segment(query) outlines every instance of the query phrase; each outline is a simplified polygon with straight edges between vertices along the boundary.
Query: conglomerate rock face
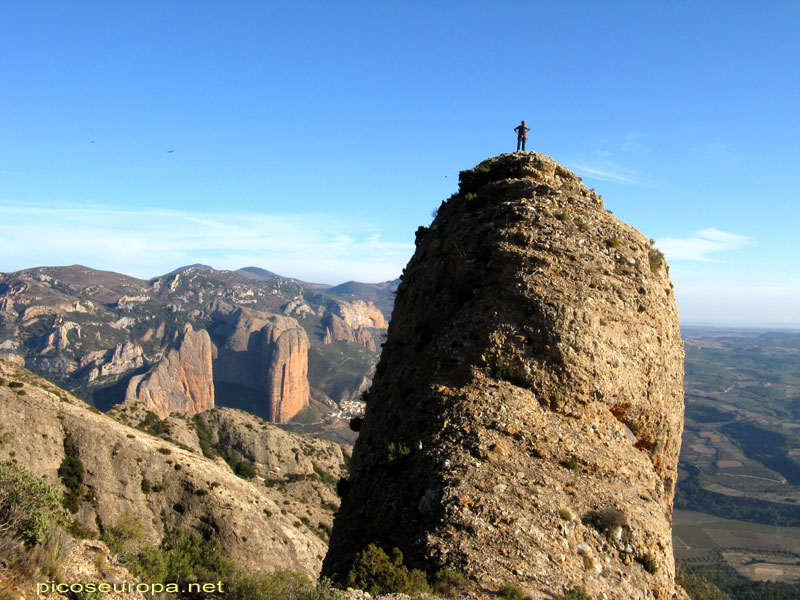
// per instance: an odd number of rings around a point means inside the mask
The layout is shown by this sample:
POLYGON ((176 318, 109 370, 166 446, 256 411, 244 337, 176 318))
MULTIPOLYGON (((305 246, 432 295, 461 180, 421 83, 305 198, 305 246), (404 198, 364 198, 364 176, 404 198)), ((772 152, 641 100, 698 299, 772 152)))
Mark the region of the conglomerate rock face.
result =
POLYGON ((356 446, 322 574, 346 574, 356 554, 370 543, 402 550, 408 565, 432 571, 443 566, 464 570, 478 590, 495 591, 505 582, 516 582, 537 599, 581 586, 593 597, 667 599, 676 594, 671 537, 672 503, 683 418, 683 351, 673 290, 663 258, 643 235, 605 211, 600 197, 583 186, 579 178, 545 155, 520 153, 497 156, 460 175, 460 191, 441 206, 431 227, 418 230, 416 253, 406 268, 356 446))
POLYGON ((186 324, 179 347, 171 349, 148 373, 133 376, 129 382, 126 393, 126 402, 141 402, 146 409, 156 414, 159 418, 164 419, 173 413, 192 415, 214 408, 214 389, 213 385, 211 339, 205 330, 194 331, 190 324, 186 324))
POLYGON ((308 353, 310 346, 307 334, 294 318, 246 309, 229 307, 218 310, 215 315, 219 320, 214 330, 226 341, 213 349, 214 357, 213 364, 215 380, 237 384, 263 393, 263 401, 268 407, 267 412, 270 422, 286 423, 309 403, 310 393, 308 378, 308 353))

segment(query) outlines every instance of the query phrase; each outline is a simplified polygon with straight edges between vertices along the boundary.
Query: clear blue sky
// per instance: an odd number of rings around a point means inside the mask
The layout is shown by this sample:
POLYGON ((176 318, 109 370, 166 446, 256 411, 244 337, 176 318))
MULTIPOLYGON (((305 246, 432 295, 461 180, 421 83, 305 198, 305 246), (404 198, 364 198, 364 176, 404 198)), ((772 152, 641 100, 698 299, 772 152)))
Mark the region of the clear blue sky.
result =
POLYGON ((230 269, 251 265, 307 280, 337 283, 347 280, 377 281, 395 278, 412 253, 414 229, 429 222, 432 209, 456 190, 458 171, 516 146, 512 128, 523 118, 533 130, 528 146, 565 164, 603 195, 607 208, 658 242, 670 262, 683 322, 800 325, 800 215, 796 178, 800 170, 800 2, 577 2, 209 2, 205 1, 33 2, 0 6, 0 271, 73 263, 149 278, 195 261, 230 269))

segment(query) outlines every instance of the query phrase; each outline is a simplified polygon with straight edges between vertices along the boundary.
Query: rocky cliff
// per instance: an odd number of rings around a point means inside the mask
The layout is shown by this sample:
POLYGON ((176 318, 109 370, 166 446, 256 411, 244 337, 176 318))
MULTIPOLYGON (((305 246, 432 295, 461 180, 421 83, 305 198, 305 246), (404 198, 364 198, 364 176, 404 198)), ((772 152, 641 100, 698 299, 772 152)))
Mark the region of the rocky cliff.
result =
MULTIPOLYGON (((270 315, 287 318, 274 355, 263 355, 261 343, 250 358, 242 355, 250 350, 237 350, 237 361, 266 369, 256 377, 240 376, 218 379, 211 364, 215 404, 250 409, 269 419, 274 404, 276 418, 287 419, 306 403, 311 391, 316 402, 315 413, 324 413, 325 426, 347 427, 345 423, 329 422, 338 402, 358 396, 364 377, 369 377, 377 360, 374 335, 387 327, 385 318, 372 302, 360 301, 355 293, 364 293, 383 302, 392 297, 393 284, 352 284, 326 294, 325 286, 305 283, 272 274, 254 278, 251 271, 218 271, 202 266, 187 267, 148 281, 78 266, 66 267, 42 267, 0 274, 0 358, 26 366, 104 410, 133 397, 145 399, 161 417, 168 411, 191 413, 210 403, 207 391, 193 391, 189 388, 205 385, 207 360, 192 350, 202 329, 212 334, 212 347, 222 348, 235 328, 230 317, 239 308, 256 312, 263 322, 270 315), (320 323, 335 318, 343 323, 341 344, 325 344, 327 328, 320 323), (169 382, 164 378, 169 372, 180 376, 180 369, 197 374, 193 381, 169 382), (273 357, 291 357, 285 381, 282 363, 269 367, 273 357), (186 325, 194 329, 188 348, 184 348, 186 325), (304 346, 314 350, 306 353, 312 365, 301 365, 304 346), (296 378, 304 368, 309 374, 305 385, 296 378), (180 404, 179 388, 184 386, 184 405, 180 404), (292 335, 296 352, 289 352, 292 335)), ((234 365, 227 364, 224 371, 242 371, 234 365)))
POLYGON ((147 409, 163 419, 174 413, 184 414, 190 416, 214 408, 214 396, 211 342, 208 334, 205 330, 195 331, 186 323, 182 337, 177 347, 172 349, 146 374, 133 376, 128 383, 125 400, 129 403, 140 403, 147 409))
POLYGON ((314 577, 318 573, 337 501, 333 484, 345 473, 349 450, 336 444, 286 432, 248 413, 227 408, 207 410, 192 421, 180 414, 152 423, 142 404, 116 406, 111 412, 116 419, 92 409, 74 396, 18 366, 0 360, 0 434, 5 442, 0 449, 0 461, 13 460, 73 496, 73 517, 86 531, 96 534, 125 518, 138 520, 147 541, 157 543, 172 527, 217 538, 226 554, 245 568, 269 571, 274 568, 296 569, 314 577), (59 470, 68 456, 81 465, 71 488, 63 488, 59 470))
POLYGON ((676 593, 671 538, 671 512, 683 415, 683 352, 676 306, 666 264, 644 235, 604 211, 602 199, 565 168, 542 154, 504 154, 461 173, 459 192, 441 206, 431 226, 417 230, 417 250, 404 272, 386 341, 371 389, 342 502, 322 572, 327 575, 346 574, 356 553, 371 543, 402 550, 408 565, 432 571, 443 566, 464 570, 476 590, 495 591, 506 582, 516 582, 537 599, 581 586, 593 597, 670 599, 676 593))
POLYGON ((328 345, 334 341, 342 341, 356 343, 364 346, 372 351, 376 351, 376 346, 373 338, 368 329, 362 326, 351 327, 345 320, 334 314, 330 314, 321 320, 321 324, 325 331, 323 342, 328 345))
POLYGON ((269 421, 283 423, 288 421, 309 403, 308 364, 309 339, 304 329, 292 318, 240 308, 234 310, 221 306, 215 313, 217 323, 213 331, 220 344, 215 348, 214 363, 215 380, 243 386, 262 395, 263 409, 255 411, 259 414, 266 412, 269 421))
POLYGON ((334 308, 335 313, 342 318, 347 325, 354 328, 363 327, 386 329, 388 325, 381 311, 374 306, 372 302, 367 302, 359 300, 347 304, 338 302, 334 308))

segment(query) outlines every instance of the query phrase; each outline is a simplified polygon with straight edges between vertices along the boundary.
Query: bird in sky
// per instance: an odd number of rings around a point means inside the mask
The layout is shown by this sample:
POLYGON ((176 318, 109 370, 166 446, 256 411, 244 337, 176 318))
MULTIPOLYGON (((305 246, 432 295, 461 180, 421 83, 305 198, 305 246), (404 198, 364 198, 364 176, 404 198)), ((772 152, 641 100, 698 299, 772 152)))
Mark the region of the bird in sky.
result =
POLYGON ((173 150, 167 150, 167 153, 172 153, 175 151, 173 150))

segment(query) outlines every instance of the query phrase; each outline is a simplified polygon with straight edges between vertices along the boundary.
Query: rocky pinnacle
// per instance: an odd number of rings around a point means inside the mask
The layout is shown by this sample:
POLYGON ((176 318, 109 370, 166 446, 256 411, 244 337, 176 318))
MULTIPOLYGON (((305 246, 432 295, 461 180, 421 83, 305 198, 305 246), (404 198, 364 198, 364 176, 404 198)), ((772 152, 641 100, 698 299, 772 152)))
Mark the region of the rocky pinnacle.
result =
POLYGON ((345 575, 358 552, 370 543, 402 550, 407 565, 432 572, 445 566, 466 572, 475 593, 496 591, 506 582, 516 582, 537 600, 581 586, 593 597, 667 599, 684 593, 675 587, 671 532, 672 504, 683 419, 683 352, 676 305, 666 263, 647 238, 606 211, 600 197, 571 172, 545 155, 518 153, 494 157, 461 174, 459 192, 441 205, 431 227, 418 229, 415 254, 404 271, 386 341, 371 389, 366 394, 367 410, 354 451, 349 480, 339 486, 344 495, 323 568, 323 575, 345 575))

